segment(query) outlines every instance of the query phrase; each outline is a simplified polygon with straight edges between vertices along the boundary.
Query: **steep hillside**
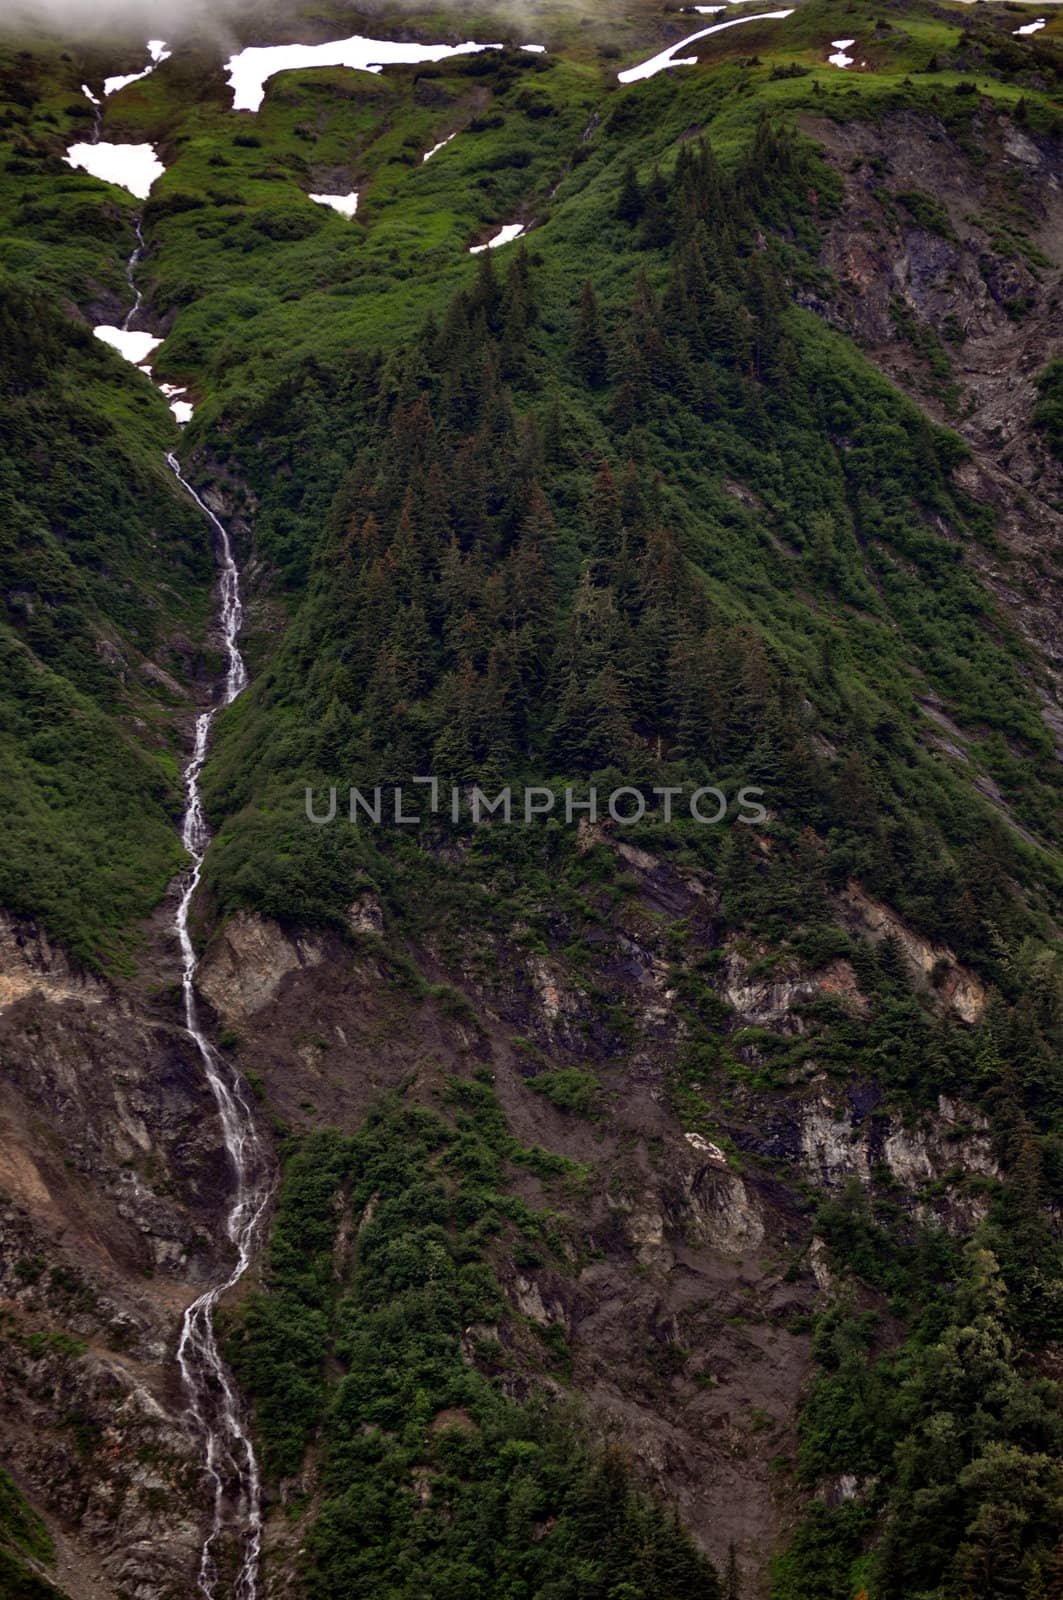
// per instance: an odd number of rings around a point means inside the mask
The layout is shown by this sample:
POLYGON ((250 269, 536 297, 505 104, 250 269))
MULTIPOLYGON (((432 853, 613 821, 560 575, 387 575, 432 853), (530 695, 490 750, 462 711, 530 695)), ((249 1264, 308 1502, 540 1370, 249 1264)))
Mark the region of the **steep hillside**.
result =
MULTIPOLYGON (((1025 33, 1031 8, 810 0, 788 15, 602 14, 545 5, 532 14, 251 10, 219 37, 190 31, 142 78, 105 95, 105 77, 142 69, 140 41, 15 38, 4 58, 0 218, 8 683, 2 692, 14 819, 0 972, 2 1349, 0 1561, 71 1598, 192 1594, 212 1498, 173 1359, 181 1310, 228 1269, 226 1148, 180 1008, 168 882, 180 865, 178 756, 222 671, 209 603, 210 530, 164 466, 177 432, 161 396, 87 330, 123 321, 135 280, 155 375, 193 400, 182 467, 235 537, 251 686, 218 717, 202 787, 214 836, 192 911, 203 1013, 225 1071, 249 1088, 278 1179, 250 1285, 225 1300, 219 1326, 266 1485, 261 1595, 822 1600, 1043 1600, 1063 1583, 1059 1410, 1062 965, 1059 302, 1063 136, 1057 20, 1025 33), (259 109, 234 111, 225 58, 242 46, 356 34, 508 45, 369 73, 327 64, 266 78, 259 109), (145 201, 65 165, 64 151, 97 128, 103 142, 152 142, 165 169, 145 201), (676 70, 616 76, 695 32, 676 70), (353 216, 313 200, 358 194, 353 216), (508 785, 514 816, 483 810, 508 785)), ((217 1595, 236 1593, 248 1513, 223 1462, 217 1595)))

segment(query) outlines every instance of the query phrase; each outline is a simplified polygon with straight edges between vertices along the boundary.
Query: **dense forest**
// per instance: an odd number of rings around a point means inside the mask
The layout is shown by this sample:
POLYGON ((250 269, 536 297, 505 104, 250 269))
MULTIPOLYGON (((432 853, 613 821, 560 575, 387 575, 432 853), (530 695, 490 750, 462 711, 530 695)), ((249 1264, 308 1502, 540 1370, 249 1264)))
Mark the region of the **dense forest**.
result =
MULTIPOLYGON (((706 143, 684 147, 670 176, 624 171, 614 212, 648 262, 669 261, 656 286, 640 265, 629 302, 606 313, 587 278, 570 306, 566 367, 538 330, 536 271, 521 249, 501 277, 489 256, 411 355, 366 361, 345 383, 351 437, 364 439, 330 506, 298 622, 230 726, 212 775, 212 805, 231 811, 256 784, 394 784, 426 771, 461 782, 572 776, 676 787, 731 781, 761 785, 772 804, 770 862, 747 835, 653 821, 633 831, 643 846, 711 863, 730 926, 786 943, 808 961, 847 952, 874 1007, 860 1026, 826 1009, 771 1068, 815 1056, 840 1074, 873 1054, 894 1093, 916 1101, 973 1090, 1008 1134, 1007 1180, 978 1249, 910 1231, 856 1193, 823 1204, 817 1223, 834 1254, 914 1319, 909 1342, 883 1354, 873 1312, 838 1306, 816 1328, 817 1380, 802 1423, 798 1474, 849 1473, 876 1484, 870 1503, 812 1512, 780 1566, 776 1592, 786 1600, 845 1594, 859 1571, 874 1595, 1050 1593, 1059 1573, 1058 1393, 1048 1378, 1023 1379, 1024 1362, 1058 1327, 1057 1248, 1042 1211, 1046 1183, 1059 1183, 1060 967, 1037 936, 1040 908, 1015 890, 1018 840, 920 755, 880 624, 891 617, 906 653, 954 703, 991 681, 1001 726, 1029 734, 1017 805, 1051 832, 1059 779, 1015 669, 976 622, 985 605, 957 557, 956 538, 986 536, 977 511, 949 486, 960 446, 881 384, 855 382, 823 332, 789 308, 783 273, 810 185, 830 190, 813 152, 763 123, 744 165, 724 176, 706 143), (913 992, 898 951, 883 945, 877 961, 853 948, 831 913, 832 892, 855 876, 986 975, 1000 992, 978 1030, 942 1023, 913 992), (790 571, 838 606, 820 626, 805 615, 803 640, 777 601, 765 554, 759 572, 736 517, 691 516, 668 481, 684 446, 710 481, 739 477, 773 509, 790 571), (867 1532, 881 1517, 888 1536, 866 1557, 867 1532), (288 729, 281 745, 263 734, 262 718, 288 729), (957 532, 950 541, 931 530, 942 514, 957 532)), ((222 901, 335 922, 366 877, 387 889, 409 925, 467 912, 437 897, 422 845, 352 830, 294 833, 279 798, 268 821, 231 830, 212 857, 212 883, 222 901)), ((286 1315, 255 1308, 239 1370, 291 1447, 292 1348, 319 1367, 321 1301, 303 1275, 291 1296, 286 1241, 274 1267, 286 1315)), ((543 895, 543 874, 584 875, 570 840, 525 841, 512 915, 543 895)), ((304 1173, 320 1183, 318 1154, 293 1157, 293 1225, 312 1230, 304 1173)), ((322 371, 292 380, 300 408, 338 422, 322 371)), ((411 1248, 409 1213, 380 1211, 370 1236, 411 1248)), ((511 882, 512 851, 505 840, 483 847, 477 870, 511 882)), ((363 1365, 337 1391, 326 1436, 340 1461, 345 1387, 363 1365)), ((344 1525, 325 1516, 322 1569, 330 1573, 344 1525)), ((355 1283, 359 1316, 369 1316, 375 1293, 368 1260, 355 1283)), ((347 1310, 338 1306, 329 1339, 348 1362, 347 1310)), ((434 1245, 424 1236, 413 1272, 424 1274, 434 1245)))

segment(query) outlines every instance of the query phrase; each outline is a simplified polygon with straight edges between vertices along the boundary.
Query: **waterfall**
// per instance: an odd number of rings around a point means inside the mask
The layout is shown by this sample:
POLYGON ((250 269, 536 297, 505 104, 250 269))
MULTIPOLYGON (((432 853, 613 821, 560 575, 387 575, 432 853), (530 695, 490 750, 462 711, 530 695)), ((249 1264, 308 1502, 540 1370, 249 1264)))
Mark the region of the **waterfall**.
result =
MULTIPOLYGON (((219 1578, 214 1545, 227 1526, 233 1527, 241 1539, 240 1564, 231 1593, 233 1600, 258 1600, 258 1576, 262 1539, 261 1482, 253 1445, 234 1384, 218 1348, 214 1322, 215 1309, 222 1296, 240 1281, 250 1264, 258 1230, 271 1195, 270 1163, 256 1126, 246 1087, 210 1042, 201 1026, 195 986, 197 960, 189 928, 190 909, 200 882, 210 835, 203 811, 200 784, 215 716, 244 690, 249 677, 238 644, 242 621, 239 575, 227 529, 183 475, 175 454, 166 454, 167 467, 211 527, 219 564, 219 621, 226 657, 225 676, 214 705, 196 718, 193 749, 184 773, 185 804, 180 838, 191 863, 184 874, 173 923, 180 950, 185 1027, 197 1051, 214 1100, 233 1177, 233 1194, 225 1218, 225 1232, 236 1254, 228 1274, 201 1294, 185 1309, 177 1350, 177 1360, 191 1415, 204 1442, 205 1471, 213 1496, 211 1526, 202 1548, 197 1587, 204 1600, 215 1600, 219 1578)), ((99 329, 130 359, 141 362, 147 358, 140 346, 131 351, 128 340, 139 340, 150 349, 162 341, 131 329, 144 301, 136 282, 136 269, 147 250, 140 217, 135 219, 136 245, 126 264, 126 277, 134 301, 120 328, 99 329)))
POLYGON ((218 1576, 213 1545, 226 1524, 227 1501, 235 1490, 237 1518, 245 1536, 240 1565, 233 1589, 234 1600, 256 1600, 262 1535, 261 1486, 257 1460, 232 1379, 218 1349, 213 1315, 219 1299, 241 1279, 249 1266, 259 1224, 269 1200, 268 1165, 243 1084, 220 1057, 200 1026, 195 985, 197 961, 188 924, 191 904, 200 880, 209 834, 202 808, 200 780, 216 710, 231 704, 247 684, 247 671, 237 643, 242 617, 238 572, 227 530, 184 477, 173 453, 166 456, 171 472, 211 524, 220 557, 220 622, 227 658, 226 676, 218 705, 197 717, 193 752, 185 772, 185 806, 181 840, 192 862, 174 917, 181 954, 185 1026, 197 1049, 218 1110, 225 1145, 234 1174, 234 1191, 226 1219, 226 1234, 236 1250, 236 1260, 227 1277, 201 1294, 185 1310, 176 1357, 192 1414, 204 1439, 206 1472, 213 1491, 212 1525, 201 1552, 197 1586, 206 1600, 214 1600, 218 1576))
MULTIPOLYGON (((143 299, 143 295, 136 282, 135 274, 137 266, 144 256, 146 248, 141 219, 139 215, 134 218, 133 223, 137 244, 127 261, 126 270, 127 283, 134 298, 132 306, 121 325, 122 332, 130 331, 134 320, 140 311, 143 299)), ((167 459, 181 482, 179 473, 171 457, 167 459)))

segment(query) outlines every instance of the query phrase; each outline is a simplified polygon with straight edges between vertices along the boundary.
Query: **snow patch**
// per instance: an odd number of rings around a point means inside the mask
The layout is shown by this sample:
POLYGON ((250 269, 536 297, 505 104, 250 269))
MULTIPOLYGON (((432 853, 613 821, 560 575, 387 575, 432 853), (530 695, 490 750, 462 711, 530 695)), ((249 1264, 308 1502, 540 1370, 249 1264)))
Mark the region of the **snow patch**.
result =
POLYGON ((546 46, 535 44, 524 44, 519 47, 524 51, 531 53, 545 53, 547 48, 546 46))
POLYGON ((1018 36, 1031 35, 1046 27, 1046 20, 1042 18, 1014 30, 1014 35, 1018 36))
POLYGON ((316 203, 330 207, 345 217, 352 218, 357 212, 359 197, 358 192, 352 191, 345 195, 310 194, 308 198, 316 203))
POLYGON ((187 390, 182 387, 160 382, 158 386, 163 395, 167 398, 171 410, 178 424, 184 426, 191 420, 194 413, 194 404, 186 398, 187 390))
POLYGON ((712 25, 689 36, 641 64, 618 73, 619 82, 626 84, 646 79, 665 69, 677 66, 696 64, 696 58, 677 58, 682 50, 695 42, 721 31, 755 21, 764 20, 784 19, 792 14, 793 8, 732 19, 712 25))
POLYGON ((698 1133, 692 1132, 686 1132, 684 1136, 687 1142, 697 1151, 721 1163, 726 1164, 726 1157, 724 1152, 716 1145, 698 1133))
POLYGON ((835 53, 828 56, 829 63, 841 69, 845 69, 852 64, 854 58, 844 53, 856 43, 855 39, 839 39, 831 42, 835 53))
POLYGON ((147 44, 150 60, 148 66, 137 73, 110 77, 104 80, 104 96, 107 97, 118 92, 129 85, 148 76, 164 61, 170 58, 172 53, 166 47, 165 40, 149 40, 147 44))
POLYGON ((373 40, 360 35, 319 45, 294 44, 277 46, 249 47, 229 58, 225 66, 233 93, 233 109, 257 112, 263 100, 267 80, 280 72, 306 68, 338 67, 378 72, 386 65, 436 61, 452 56, 503 48, 502 44, 482 44, 470 41, 456 46, 373 40))
POLYGON ((498 233, 485 243, 477 246, 470 247, 470 253, 480 253, 486 250, 498 248, 522 235, 524 231, 524 225, 520 223, 514 223, 503 226, 498 233))
POLYGON ((422 163, 427 161, 453 140, 456 136, 456 132, 449 135, 435 145, 424 154, 422 158, 422 163))
POLYGON ((143 367, 152 353, 163 341, 149 333, 137 332, 109 325, 99 325, 93 329, 95 336, 111 346, 128 361, 139 367, 143 367))
POLYGON ((83 83, 81 87, 82 92, 92 105, 98 107, 101 103, 100 99, 96 96, 88 85, 83 83))
POLYGON ((69 147, 65 159, 72 167, 81 169, 102 181, 114 183, 125 188, 139 199, 146 199, 153 184, 166 171, 152 144, 115 144, 100 141, 96 143, 78 143, 69 147))

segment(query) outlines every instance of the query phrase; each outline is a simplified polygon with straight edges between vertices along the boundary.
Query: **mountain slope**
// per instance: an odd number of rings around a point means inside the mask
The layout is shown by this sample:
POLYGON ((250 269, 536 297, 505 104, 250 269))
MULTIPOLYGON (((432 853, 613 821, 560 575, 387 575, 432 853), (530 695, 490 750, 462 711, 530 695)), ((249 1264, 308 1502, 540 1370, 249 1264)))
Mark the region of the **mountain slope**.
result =
MULTIPOLYGON (((157 140, 168 168, 144 207, 146 314, 165 335, 155 370, 197 398, 183 458, 233 528, 247 588, 251 689, 222 716, 203 786, 215 835, 197 908, 201 988, 219 1045, 256 1091, 283 1173, 256 1283, 225 1315, 225 1348, 252 1413, 268 1486, 264 1594, 768 1595, 780 1600, 1051 1594, 1060 1576, 1058 1193, 1060 1042, 1057 477, 1047 363, 1058 312, 1059 53, 1050 29, 1016 37, 1026 12, 811 0, 787 19, 749 21, 685 48, 700 64, 623 87, 600 23, 544 9, 548 53, 488 53, 367 76, 331 68, 270 79, 258 114, 230 111, 218 44, 200 37, 105 105, 103 135, 157 140), (518 822, 472 820, 471 793, 509 784, 518 822), (689 795, 717 784, 730 804, 717 826, 690 816, 689 795), (345 820, 350 783, 382 794, 381 822, 345 820), (519 220, 528 237, 472 260, 468 249, 519 220), (353 222, 307 199, 358 189, 353 222), (827 64, 834 37, 858 36, 852 71, 827 64), (397 785, 421 825, 390 824, 397 785), (553 814, 520 821, 526 785, 553 814), (740 821, 748 788, 765 814, 740 821)), ((115 1334, 31 1264, 94 1227, 107 1249, 87 1270, 120 1299, 153 1259, 132 1352, 163 1411, 169 1504, 156 1577, 149 1547, 123 1568, 113 1511, 78 1540, 46 1450, 21 1481, 83 1557, 62 1574, 70 1593, 183 1592, 204 1504, 165 1362, 165 1330, 220 1254, 201 1237, 225 1174, 172 996, 173 957, 144 920, 176 858, 173 786, 146 784, 207 677, 174 629, 202 640, 208 551, 155 464, 171 432, 161 402, 53 307, 116 317, 135 206, 58 162, 84 116, 76 94, 125 62, 36 45, 16 102, 2 226, 38 286, 29 352, 24 308, 10 315, 11 371, 40 368, 27 408, 65 460, 83 423, 65 352, 109 419, 86 453, 103 489, 77 502, 96 545, 70 555, 62 477, 45 476, 48 554, 75 571, 77 603, 49 588, 18 639, 90 704, 95 751, 138 788, 109 818, 136 882, 119 895, 97 844, 51 881, 40 851, 4 894, 23 951, 30 916, 80 960, 108 961, 116 1020, 94 1047, 83 977, 46 949, 4 1016, 12 1123, 39 1178, 16 1189, 9 1225, 18 1429, 33 1418, 32 1317, 91 1344, 48 1351, 93 1417, 115 1334), (91 638, 107 629, 172 676, 171 707, 90 674, 91 638), (55 1087, 45 1018, 93 1132, 87 1158, 55 1087), (110 1212, 124 1160, 137 1172, 134 1244, 110 1212), (137 1036, 136 1136, 121 1103, 123 1039, 137 1036), (55 246, 56 215, 76 197, 87 213, 55 246), (116 929, 142 970, 115 976, 116 929)), ((632 62, 698 28, 631 8, 632 62)), ((92 1433, 68 1480, 92 1497, 110 1444, 92 1433)), ((58 759, 15 724, 20 772, 58 759)), ((39 493, 40 472, 14 477, 10 516, 39 493)), ((347 12, 307 24, 309 38, 356 30, 347 12)), ((51 855, 92 826, 59 816, 51 855)), ((54 1403, 37 1413, 49 1439, 67 1426, 54 1403)), ((258 43, 293 25, 262 15, 258 43)), ((461 17, 478 39, 504 22, 461 17)))

